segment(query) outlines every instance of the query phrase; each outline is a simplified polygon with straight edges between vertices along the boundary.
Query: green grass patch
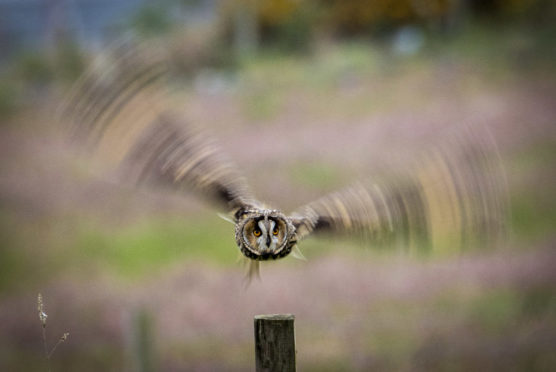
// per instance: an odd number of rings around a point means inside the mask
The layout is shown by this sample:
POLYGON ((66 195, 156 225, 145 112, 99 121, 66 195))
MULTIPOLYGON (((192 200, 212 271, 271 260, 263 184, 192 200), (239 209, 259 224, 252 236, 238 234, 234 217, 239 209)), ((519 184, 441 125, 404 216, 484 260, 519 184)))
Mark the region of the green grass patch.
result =
POLYGON ((237 249, 233 236, 233 226, 215 216, 213 218, 156 220, 141 222, 117 230, 100 227, 94 227, 82 228, 77 240, 76 254, 107 267, 125 277, 137 278, 149 274, 179 260, 201 259, 207 262, 224 265, 231 265, 235 263, 237 256, 237 249))
MULTIPOLYGON (((266 52, 248 60, 244 63, 240 72, 240 80, 243 86, 241 100, 244 114, 248 118, 256 120, 269 120, 279 116, 296 97, 310 97, 319 103, 326 102, 331 103, 333 99, 338 99, 337 94, 338 88, 347 83, 360 80, 366 76, 378 73, 379 56, 372 48, 358 43, 347 43, 342 45, 327 48, 309 57, 303 57, 273 52, 266 52)), ((303 105, 306 109, 309 103, 305 101, 303 105)))
POLYGON ((472 323, 480 325, 481 332, 493 332, 495 335, 504 330, 510 330, 519 318, 520 313, 521 303, 519 295, 516 291, 500 289, 485 294, 470 302, 469 307, 469 317, 472 323))
POLYGON ((554 234, 556 223, 556 203, 554 197, 553 184, 551 180, 556 174, 553 169, 553 165, 556 160, 556 147, 554 141, 547 141, 527 146, 515 154, 508 165, 510 182, 515 180, 521 183, 524 179, 528 186, 522 186, 514 189, 510 188, 511 196, 511 202, 510 206, 513 230, 519 238, 538 239, 545 239, 554 234), (534 189, 530 185, 535 185, 534 189))
POLYGON ((312 189, 330 190, 341 186, 346 178, 346 173, 338 167, 334 166, 333 164, 316 161, 307 162, 306 160, 302 162, 296 162, 289 167, 289 177, 292 182, 298 185, 312 189))
POLYGON ((184 370, 195 369, 194 365, 202 365, 208 362, 212 363, 214 369, 218 371, 218 365, 225 366, 233 370, 240 370, 254 363, 254 352, 252 340, 239 339, 232 344, 217 338, 205 336, 200 336, 193 341, 169 343, 162 353, 162 358, 168 358, 175 361, 184 370))

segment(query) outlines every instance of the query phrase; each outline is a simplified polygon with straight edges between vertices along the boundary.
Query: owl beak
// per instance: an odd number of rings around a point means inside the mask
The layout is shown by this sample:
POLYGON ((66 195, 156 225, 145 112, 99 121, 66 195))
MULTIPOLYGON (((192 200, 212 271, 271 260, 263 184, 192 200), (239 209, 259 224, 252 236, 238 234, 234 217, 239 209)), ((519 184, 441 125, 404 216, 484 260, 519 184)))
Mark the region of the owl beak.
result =
POLYGON ((266 240, 266 244, 269 249, 270 247, 271 241, 270 236, 267 236, 266 240))

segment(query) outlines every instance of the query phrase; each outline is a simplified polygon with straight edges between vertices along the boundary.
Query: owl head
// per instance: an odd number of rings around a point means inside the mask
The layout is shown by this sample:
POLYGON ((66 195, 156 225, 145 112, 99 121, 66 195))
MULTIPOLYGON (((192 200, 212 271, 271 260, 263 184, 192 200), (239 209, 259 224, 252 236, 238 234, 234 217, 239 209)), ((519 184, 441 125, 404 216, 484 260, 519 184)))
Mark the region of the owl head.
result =
POLYGON ((293 224, 284 214, 277 210, 261 209, 249 209, 242 210, 236 214, 236 223, 235 234, 236 242, 242 253, 248 258, 259 261, 266 260, 273 260, 285 257, 290 253, 297 242, 296 234, 296 230, 293 224))

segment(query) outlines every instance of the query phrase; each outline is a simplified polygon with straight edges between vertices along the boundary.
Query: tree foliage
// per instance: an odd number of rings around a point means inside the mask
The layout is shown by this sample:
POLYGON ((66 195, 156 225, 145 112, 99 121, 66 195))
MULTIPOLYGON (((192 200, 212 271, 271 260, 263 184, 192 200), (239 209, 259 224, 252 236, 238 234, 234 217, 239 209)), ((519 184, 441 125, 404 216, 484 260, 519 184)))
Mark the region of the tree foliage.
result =
POLYGON ((459 13, 472 16, 476 15, 499 16, 515 15, 525 17, 530 16, 532 12, 551 8, 549 0, 261 0, 258 5, 259 19, 263 29, 271 29, 282 28, 290 23, 292 19, 299 19, 299 15, 311 10, 313 17, 303 17, 311 26, 342 34, 354 34, 371 32, 387 28, 391 28, 410 23, 424 23, 442 21, 459 13))

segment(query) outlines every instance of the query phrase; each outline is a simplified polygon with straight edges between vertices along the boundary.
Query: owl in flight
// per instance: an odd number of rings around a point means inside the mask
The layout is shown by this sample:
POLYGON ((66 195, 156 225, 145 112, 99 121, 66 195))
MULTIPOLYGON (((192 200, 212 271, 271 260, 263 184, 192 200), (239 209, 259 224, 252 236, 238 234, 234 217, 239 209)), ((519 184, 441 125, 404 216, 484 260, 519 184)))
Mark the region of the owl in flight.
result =
POLYGON ((296 248, 299 241, 317 232, 341 233, 366 237, 370 242, 393 244, 430 250, 449 245, 451 249, 492 242, 503 235, 505 204, 502 172, 488 137, 469 129, 425 153, 420 163, 383 175, 369 176, 357 183, 307 204, 289 214, 266 206, 255 198, 244 179, 211 138, 189 124, 173 109, 168 88, 171 64, 165 50, 123 42, 99 56, 91 68, 76 84, 61 108, 59 116, 64 123, 70 123, 69 130, 73 138, 87 145, 96 156, 112 165, 116 165, 123 181, 169 187, 176 191, 192 191, 216 203, 235 225, 235 241, 242 254, 251 260, 250 273, 257 273, 259 261, 280 259, 292 253, 300 254, 296 248))

